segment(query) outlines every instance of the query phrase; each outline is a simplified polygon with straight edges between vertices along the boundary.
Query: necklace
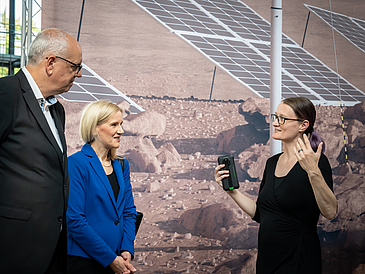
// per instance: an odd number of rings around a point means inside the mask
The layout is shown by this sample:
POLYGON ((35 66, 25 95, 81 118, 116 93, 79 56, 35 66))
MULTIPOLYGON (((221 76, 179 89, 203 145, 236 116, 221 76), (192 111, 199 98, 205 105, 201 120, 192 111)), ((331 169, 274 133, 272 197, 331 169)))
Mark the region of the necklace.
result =
POLYGON ((105 165, 100 157, 99 158, 100 161, 104 167, 108 167, 111 166, 111 162, 112 164, 111 159, 108 165, 105 165))

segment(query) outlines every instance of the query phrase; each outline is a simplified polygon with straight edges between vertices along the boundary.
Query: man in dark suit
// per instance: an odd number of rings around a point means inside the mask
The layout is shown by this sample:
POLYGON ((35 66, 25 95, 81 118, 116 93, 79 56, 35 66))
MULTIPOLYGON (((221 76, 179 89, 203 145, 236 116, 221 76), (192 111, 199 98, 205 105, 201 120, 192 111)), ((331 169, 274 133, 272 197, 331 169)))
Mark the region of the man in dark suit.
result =
POLYGON ((67 206, 68 192, 67 149, 64 132, 65 124, 65 115, 63 107, 54 96, 68 91, 72 85, 75 77, 81 77, 82 52, 79 43, 70 35, 58 29, 48 29, 41 32, 34 40, 29 50, 27 67, 23 68, 14 76, 5 77, 0 79, 0 214, 0 273, 8 274, 15 273, 41 274, 46 273, 66 273, 66 258, 67 254, 65 212, 67 206))

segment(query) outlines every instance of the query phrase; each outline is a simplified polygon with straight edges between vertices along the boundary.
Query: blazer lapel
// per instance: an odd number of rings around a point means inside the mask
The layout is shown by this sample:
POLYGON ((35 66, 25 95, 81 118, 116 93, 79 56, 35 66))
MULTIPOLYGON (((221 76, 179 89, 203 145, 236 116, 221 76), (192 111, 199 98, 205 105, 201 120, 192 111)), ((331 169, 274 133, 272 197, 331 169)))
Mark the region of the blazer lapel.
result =
POLYGON ((95 153, 95 156, 93 155, 90 161, 90 163, 95 172, 97 176, 100 180, 104 186, 107 191, 107 192, 115 210, 118 215, 119 216, 116 205, 116 203, 113 191, 107 176, 99 160, 95 153))
MULTIPOLYGON (((125 189, 124 176, 120 162, 119 162, 118 159, 114 160, 113 161, 113 167, 114 171, 116 174, 117 180, 120 187, 119 193, 118 196, 116 203, 116 208, 119 209, 121 205, 124 198, 125 189)), ((119 216, 123 213, 118 210, 118 216, 121 217, 119 216)))

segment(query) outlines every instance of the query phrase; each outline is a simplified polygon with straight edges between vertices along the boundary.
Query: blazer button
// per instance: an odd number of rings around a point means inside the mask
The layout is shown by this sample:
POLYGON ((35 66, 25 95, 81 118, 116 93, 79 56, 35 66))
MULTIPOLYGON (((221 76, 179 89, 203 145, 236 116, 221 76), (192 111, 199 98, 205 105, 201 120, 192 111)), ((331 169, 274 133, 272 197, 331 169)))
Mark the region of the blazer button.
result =
POLYGON ((62 216, 58 216, 58 218, 57 218, 59 222, 63 222, 63 217, 62 216))
POLYGON ((115 221, 114 223, 115 225, 119 225, 119 221, 115 221))

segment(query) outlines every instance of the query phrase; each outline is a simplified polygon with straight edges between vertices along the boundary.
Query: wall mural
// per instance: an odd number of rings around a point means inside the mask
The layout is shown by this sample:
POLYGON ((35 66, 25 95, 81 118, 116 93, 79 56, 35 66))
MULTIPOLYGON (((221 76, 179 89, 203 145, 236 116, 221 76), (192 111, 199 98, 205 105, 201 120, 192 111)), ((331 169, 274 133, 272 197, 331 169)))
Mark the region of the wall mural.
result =
MULTIPOLYGON (((270 2, 257 0, 239 1, 108 0, 104 1, 86 1, 80 33, 80 43, 83 49, 84 76, 77 81, 69 93, 59 98, 65 107, 67 115, 67 136, 69 154, 76 152, 83 144, 78 132, 80 113, 86 102, 107 98, 118 104, 125 110, 123 127, 125 131, 118 153, 128 159, 131 165, 131 177, 136 207, 145 215, 135 241, 136 254, 134 264, 139 273, 255 273, 258 224, 240 210, 214 180, 214 170, 218 156, 232 153, 235 157, 241 192, 255 200, 257 196, 265 162, 269 155, 269 50, 270 2)), ((334 186, 339 208, 336 218, 331 221, 321 217, 317 227, 322 246, 323 273, 365 273, 365 211, 364 206, 365 182, 365 80, 363 76, 365 56, 361 46, 349 41, 343 33, 334 32, 337 61, 335 55, 331 27, 322 19, 330 9, 329 2, 309 0, 305 5, 300 1, 283 2, 283 28, 285 43, 283 50, 283 97, 306 96, 316 104, 317 118, 315 129, 326 141, 326 153, 332 167, 334 186), (305 40, 303 38, 309 10, 311 10, 305 40), (342 125, 340 101, 344 104, 342 125), (341 92, 336 86, 339 78, 341 85, 341 92)), ((43 0, 42 28, 57 27, 77 36, 80 19, 82 1, 57 1, 43 0)), ((336 0, 331 3, 332 10, 339 14, 336 18, 347 16, 361 27, 364 18, 365 2, 336 0)), ((337 22, 336 29, 340 31, 341 22, 337 22)))

